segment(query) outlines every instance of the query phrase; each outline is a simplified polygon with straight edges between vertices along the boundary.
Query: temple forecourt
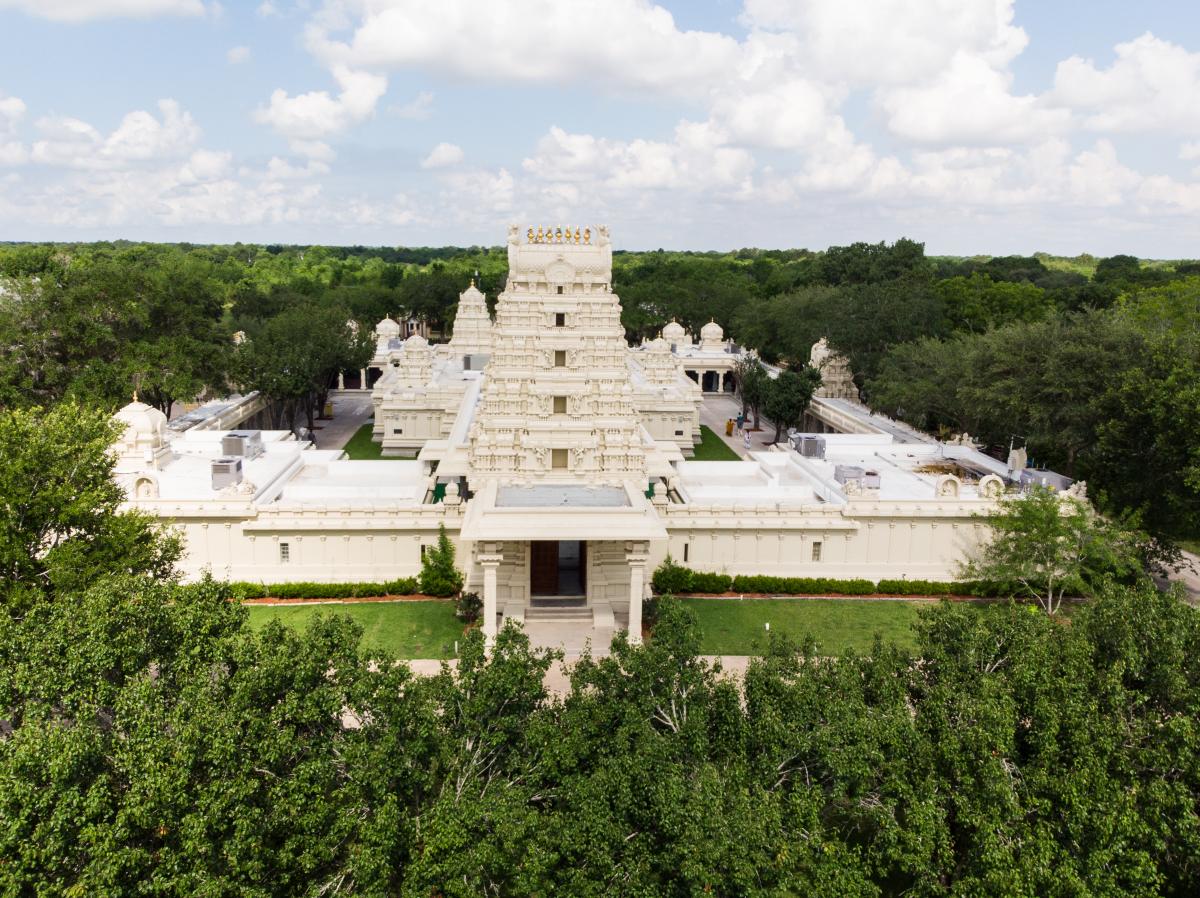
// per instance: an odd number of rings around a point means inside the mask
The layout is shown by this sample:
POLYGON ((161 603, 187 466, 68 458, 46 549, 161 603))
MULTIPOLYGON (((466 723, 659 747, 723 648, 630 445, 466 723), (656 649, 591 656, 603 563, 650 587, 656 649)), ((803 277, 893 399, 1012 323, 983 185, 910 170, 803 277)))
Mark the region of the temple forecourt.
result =
POLYGON ((612 277, 612 248, 608 228, 513 228, 507 233, 508 277, 492 316, 474 283, 462 294, 450 342, 432 345, 419 330, 386 319, 379 325, 373 390, 374 433, 385 454, 416 456, 375 461, 348 460, 341 450, 321 450, 287 432, 237 429, 226 414, 180 428, 137 400, 116 414, 125 430, 114 448, 117 476, 132 506, 170 521, 184 538, 186 575, 266 582, 382 581, 419 574, 422 554, 444 527, 455 543, 468 586, 484 600, 483 629, 490 640, 504 621, 558 620, 589 633, 598 649, 621 627, 637 642, 651 572, 667 555, 695 569, 732 573, 835 577, 953 579, 959 561, 984 535, 978 518, 1008 486, 1030 476, 964 444, 944 444, 866 411, 849 392, 849 372, 822 342, 813 351, 828 381, 809 411, 812 432, 726 462, 691 461, 705 395, 729 391, 738 351, 713 321, 694 343, 677 323, 638 347, 627 345, 612 277))

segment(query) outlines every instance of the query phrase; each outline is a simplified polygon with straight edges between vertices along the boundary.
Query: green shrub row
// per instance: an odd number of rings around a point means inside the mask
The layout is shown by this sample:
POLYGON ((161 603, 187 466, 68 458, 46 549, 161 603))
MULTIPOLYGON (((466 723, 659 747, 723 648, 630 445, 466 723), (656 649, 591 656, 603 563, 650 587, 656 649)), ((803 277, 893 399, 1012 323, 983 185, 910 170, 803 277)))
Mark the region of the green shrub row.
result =
POLYGON ((229 584, 233 596, 238 600, 265 598, 288 599, 335 599, 395 595, 411 595, 419 592, 416 578, 409 577, 385 582, 331 583, 307 583, 303 582, 272 584, 245 582, 234 582, 229 584))
POLYGON ((770 576, 766 575, 732 575, 691 570, 667 558, 652 576, 653 591, 658 594, 721 593, 729 592, 774 594, 899 595, 952 595, 995 596, 1012 594, 1002 584, 968 581, 947 582, 923 580, 884 579, 877 582, 864 579, 850 579, 770 576))

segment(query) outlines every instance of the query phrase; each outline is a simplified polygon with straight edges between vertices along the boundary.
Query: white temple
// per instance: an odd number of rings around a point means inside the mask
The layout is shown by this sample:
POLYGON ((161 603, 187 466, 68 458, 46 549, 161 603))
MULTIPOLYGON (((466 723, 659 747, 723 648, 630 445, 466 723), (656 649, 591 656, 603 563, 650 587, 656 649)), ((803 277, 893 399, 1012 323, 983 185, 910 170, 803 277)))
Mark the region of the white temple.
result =
POLYGON ((186 542, 185 572, 261 582, 387 580, 419 573, 422 548, 434 543, 441 524, 456 542, 469 587, 484 596, 483 628, 490 638, 504 619, 528 620, 569 610, 601 640, 622 626, 637 640, 650 571, 668 554, 693 568, 732 573, 836 577, 952 579, 961 556, 984 536, 977 516, 1020 474, 966 445, 942 444, 893 423, 877 421, 853 401, 848 372, 819 345, 813 349, 827 374, 826 421, 846 421, 844 432, 802 435, 733 463, 688 460, 700 436, 699 417, 704 393, 722 390, 738 356, 713 321, 694 344, 677 323, 637 348, 627 346, 612 282, 612 252, 607 228, 511 229, 508 236, 509 276, 490 319, 484 295, 472 285, 462 294, 450 343, 433 345, 387 318, 377 328, 379 378, 373 390, 374 431, 385 452, 413 457, 379 461, 349 461, 340 450, 319 450, 286 432, 189 429, 174 434, 161 414, 137 401, 121 411, 116 473, 132 505, 172 521, 186 542), (705 385, 687 372, 710 372, 705 385))

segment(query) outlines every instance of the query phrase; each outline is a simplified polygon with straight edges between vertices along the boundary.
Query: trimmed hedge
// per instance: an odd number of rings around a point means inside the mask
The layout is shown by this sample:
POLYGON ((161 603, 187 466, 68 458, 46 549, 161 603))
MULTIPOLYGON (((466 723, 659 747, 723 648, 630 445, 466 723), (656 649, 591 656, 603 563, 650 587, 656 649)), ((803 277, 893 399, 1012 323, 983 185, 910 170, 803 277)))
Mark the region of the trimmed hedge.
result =
POLYGON ((409 577, 387 582, 332 583, 294 583, 266 584, 247 582, 233 582, 229 584, 233 597, 238 600, 265 598, 286 599, 337 599, 394 595, 410 595, 418 593, 417 579, 409 577))
POLYGON ((738 592, 793 594, 824 594, 869 595, 876 592, 876 584, 872 581, 861 579, 811 578, 801 577, 783 577, 760 575, 740 575, 733 578, 732 590, 738 592))
POLYGON ((876 582, 864 579, 850 579, 772 576, 768 575, 735 575, 694 571, 678 564, 668 557, 652 576, 652 589, 657 594, 724 593, 729 592, 790 595, 914 595, 918 596, 959 595, 991 597, 1012 595, 1012 591, 1003 584, 974 581, 944 582, 940 581, 887 579, 876 582))

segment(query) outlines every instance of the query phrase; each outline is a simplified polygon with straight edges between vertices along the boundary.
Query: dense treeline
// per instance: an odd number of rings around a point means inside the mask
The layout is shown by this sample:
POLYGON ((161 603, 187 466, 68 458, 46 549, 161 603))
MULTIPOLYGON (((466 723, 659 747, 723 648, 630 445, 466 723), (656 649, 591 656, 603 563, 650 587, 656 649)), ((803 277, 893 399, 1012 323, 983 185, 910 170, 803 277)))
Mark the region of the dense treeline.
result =
MULTIPOLYGON (((970 433, 1000 455, 1012 444, 1027 445, 1034 461, 1086 481, 1105 511, 1138 516, 1142 525, 1163 536, 1194 540, 1200 530, 1200 373, 1200 262, 1143 263, 1130 256, 1064 259, 1046 256, 961 259, 927 257, 921 244, 903 238, 892 244, 856 244, 824 250, 616 253, 614 277, 630 339, 653 336, 673 317, 695 332, 711 318, 765 359, 800 371, 813 343, 823 336, 848 358, 867 404, 932 431, 970 433)), ((360 369, 371 354, 371 327, 386 314, 418 318, 444 333, 452 320, 458 294, 473 276, 491 299, 502 289, 508 265, 505 249, 144 245, 146 244, 0 245, 0 404, 53 403, 66 396, 114 409, 136 384, 143 399, 166 409, 172 401, 236 389, 258 389, 271 398, 276 426, 311 426, 336 371, 360 369), (238 331, 248 338, 237 347, 230 338, 238 331)), ((778 392, 778 416, 792 421, 805 385, 798 380, 778 392)))
POLYGON ((46 477, 0 476, 0 504, 14 512, 0 530, 0 555, 11 575, 0 580, 0 888, 5 894, 308 895, 852 895, 1192 895, 1200 870, 1200 617, 1176 597, 1143 585, 1107 588, 1064 624, 1028 606, 939 606, 921 616, 913 655, 878 642, 868 656, 827 657, 819 647, 773 640, 738 685, 700 658, 696 625, 682 606, 664 599, 650 644, 636 648, 618 638, 611 657, 578 663, 565 696, 548 695, 543 680, 553 655, 532 650, 518 628, 506 628, 488 658, 477 630, 465 637, 457 674, 417 678, 405 664, 360 646, 360 630, 346 618, 326 615, 299 633, 275 623, 256 633, 220 583, 179 586, 162 573, 175 548, 141 516, 119 513, 108 483, 104 415, 65 405, 51 412, 0 411, 0 446, 26 470, 40 466, 46 477), (71 506, 63 472, 78 469, 77 482, 97 492, 85 506, 71 506))

